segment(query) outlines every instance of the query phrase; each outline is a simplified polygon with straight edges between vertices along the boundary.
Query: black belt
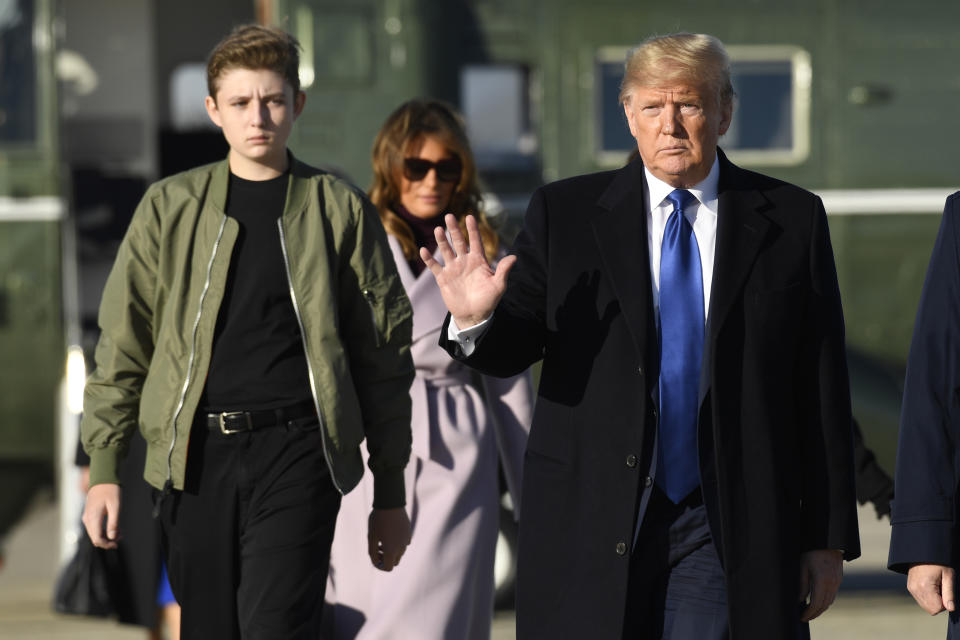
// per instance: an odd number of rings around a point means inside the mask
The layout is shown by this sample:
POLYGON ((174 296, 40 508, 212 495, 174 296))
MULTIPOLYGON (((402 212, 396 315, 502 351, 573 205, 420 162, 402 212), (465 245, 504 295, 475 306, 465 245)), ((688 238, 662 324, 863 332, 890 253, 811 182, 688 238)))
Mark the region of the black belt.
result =
POLYGON ((245 411, 227 411, 216 413, 207 413, 202 419, 210 431, 218 431, 224 434, 232 434, 254 430, 266 427, 283 425, 298 419, 317 416, 313 401, 305 401, 294 405, 272 409, 245 411))

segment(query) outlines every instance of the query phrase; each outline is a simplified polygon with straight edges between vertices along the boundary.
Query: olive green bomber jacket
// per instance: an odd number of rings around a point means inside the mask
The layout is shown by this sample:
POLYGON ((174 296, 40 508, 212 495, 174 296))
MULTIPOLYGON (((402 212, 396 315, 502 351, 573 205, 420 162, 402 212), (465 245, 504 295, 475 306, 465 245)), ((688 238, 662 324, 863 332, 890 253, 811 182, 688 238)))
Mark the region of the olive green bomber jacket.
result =
MULTIPOLYGON (((81 429, 83 446, 91 458, 91 484, 118 483, 118 466, 134 429, 139 427, 148 445, 144 477, 153 487, 183 489, 190 430, 208 371, 217 316, 226 285, 232 251, 240 226, 225 214, 229 168, 226 160, 169 177, 151 186, 137 208, 106 284, 99 313, 101 336, 96 349, 96 368, 87 380, 81 429)), ((362 193, 344 181, 290 158, 291 168, 286 203, 278 225, 295 311, 302 330, 312 389, 321 425, 324 452, 336 489, 345 494, 357 484, 364 471, 359 445, 365 436, 375 483, 374 506, 386 508, 404 505, 403 471, 411 451, 409 387, 415 374, 410 353, 412 309, 401 284, 377 212, 362 193)))

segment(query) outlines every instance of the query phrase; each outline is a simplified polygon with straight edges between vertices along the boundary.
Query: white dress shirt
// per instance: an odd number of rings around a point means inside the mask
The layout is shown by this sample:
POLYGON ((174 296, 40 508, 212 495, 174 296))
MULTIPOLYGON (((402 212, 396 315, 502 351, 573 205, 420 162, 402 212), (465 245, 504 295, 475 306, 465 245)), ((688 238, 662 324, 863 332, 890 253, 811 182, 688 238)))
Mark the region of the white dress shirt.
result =
MULTIPOLYGON (((705 322, 708 316, 716 242, 718 199, 719 165, 716 155, 710 171, 704 180, 687 189, 696 198, 697 206, 689 206, 683 213, 692 226, 697 240, 701 262, 705 322)), ((646 201, 644 205, 647 224, 647 235, 655 318, 659 319, 659 291, 661 248, 665 226, 674 207, 667 197, 675 188, 652 175, 645 166, 644 171, 646 201)), ((470 356, 475 348, 476 341, 486 330, 490 317, 475 325, 464 329, 459 329, 451 318, 448 328, 448 339, 457 342, 460 346, 464 356, 470 356)))
MULTIPOLYGON (((697 206, 690 206, 683 212, 693 229, 699 249, 702 273, 704 312, 705 322, 708 315, 716 243, 719 167, 716 156, 711 169, 704 180, 687 189, 696 198, 697 206)), ((644 168, 646 203, 647 235, 651 274, 652 290, 655 317, 659 319, 659 295, 661 248, 666 223, 673 210, 673 204, 666 198, 675 188, 657 178, 644 168)))

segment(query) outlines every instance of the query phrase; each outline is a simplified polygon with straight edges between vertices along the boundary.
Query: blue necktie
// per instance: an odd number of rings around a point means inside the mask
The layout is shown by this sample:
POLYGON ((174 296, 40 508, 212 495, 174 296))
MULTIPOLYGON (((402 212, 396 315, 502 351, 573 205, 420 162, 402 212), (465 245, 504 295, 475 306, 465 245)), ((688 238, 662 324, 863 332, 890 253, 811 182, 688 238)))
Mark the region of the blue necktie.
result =
POLYGON ((682 212, 697 200, 689 191, 678 189, 666 196, 675 205, 665 227, 661 251, 659 308, 661 337, 659 456, 656 476, 658 485, 674 503, 678 503, 699 485, 697 435, 698 395, 704 336, 704 311, 701 263, 697 241, 691 225, 682 212))

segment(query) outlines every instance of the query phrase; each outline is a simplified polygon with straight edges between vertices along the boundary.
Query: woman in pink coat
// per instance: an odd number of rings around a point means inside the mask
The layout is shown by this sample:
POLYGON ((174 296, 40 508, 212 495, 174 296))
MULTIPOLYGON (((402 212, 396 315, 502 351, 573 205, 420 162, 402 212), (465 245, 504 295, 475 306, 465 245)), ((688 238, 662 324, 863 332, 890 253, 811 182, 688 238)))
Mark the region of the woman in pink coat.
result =
POLYGON ((448 211, 461 219, 469 213, 477 216, 491 260, 499 254, 497 237, 483 215, 475 165, 462 124, 452 109, 440 102, 414 100, 401 105, 384 123, 373 146, 374 181, 369 195, 381 214, 401 278, 414 309, 412 353, 417 372, 412 388, 412 455, 406 470, 406 505, 412 526, 412 541, 398 567, 388 574, 371 567, 366 542, 367 518, 373 494, 373 481, 368 473, 359 487, 343 499, 332 550, 327 599, 332 605, 334 639, 489 639, 494 589, 493 571, 499 509, 498 458, 502 463, 517 515, 523 454, 532 413, 532 386, 529 374, 507 379, 484 378, 449 357, 437 344, 447 310, 432 277, 417 255, 418 246, 437 251, 433 230, 448 211))

